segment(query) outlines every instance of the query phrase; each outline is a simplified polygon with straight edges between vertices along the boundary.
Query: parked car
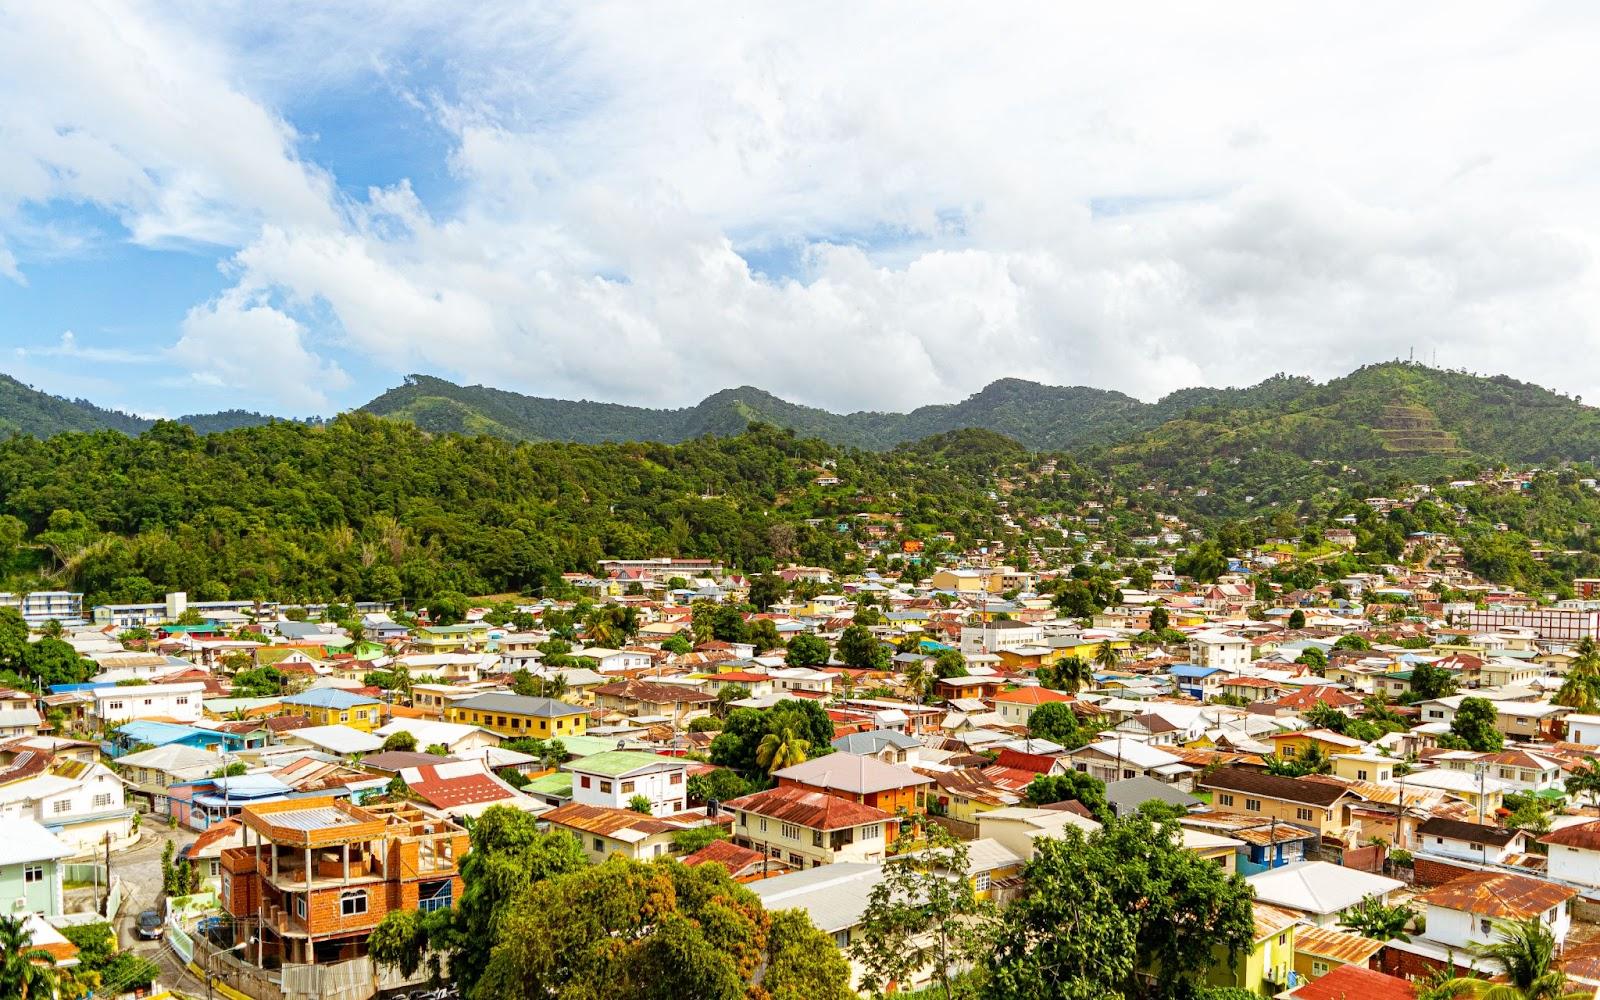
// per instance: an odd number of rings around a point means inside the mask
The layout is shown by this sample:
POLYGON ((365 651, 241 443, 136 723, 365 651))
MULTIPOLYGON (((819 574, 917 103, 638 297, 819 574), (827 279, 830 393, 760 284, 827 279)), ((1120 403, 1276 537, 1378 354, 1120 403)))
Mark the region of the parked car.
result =
POLYGON ((164 930, 164 924, 159 913, 154 909, 142 911, 137 918, 137 925, 138 933, 141 938, 154 939, 162 937, 164 930))

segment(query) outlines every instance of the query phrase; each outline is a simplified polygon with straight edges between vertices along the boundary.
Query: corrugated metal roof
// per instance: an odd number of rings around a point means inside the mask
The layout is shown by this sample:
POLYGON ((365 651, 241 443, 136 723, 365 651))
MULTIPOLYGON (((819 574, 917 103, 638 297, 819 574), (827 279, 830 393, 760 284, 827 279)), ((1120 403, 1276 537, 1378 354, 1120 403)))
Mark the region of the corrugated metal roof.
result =
POLYGON ((271 825, 291 829, 309 832, 315 830, 357 825, 359 821, 354 817, 333 807, 312 807, 304 809, 288 810, 266 814, 264 817, 271 825))

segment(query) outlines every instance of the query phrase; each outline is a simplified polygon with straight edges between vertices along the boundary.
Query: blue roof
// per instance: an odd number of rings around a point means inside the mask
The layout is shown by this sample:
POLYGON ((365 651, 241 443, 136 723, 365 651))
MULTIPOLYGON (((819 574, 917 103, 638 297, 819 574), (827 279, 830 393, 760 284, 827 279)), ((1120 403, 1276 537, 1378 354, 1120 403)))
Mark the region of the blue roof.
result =
POLYGON ((148 743, 158 747, 196 737, 205 737, 220 738, 220 734, 180 724, 135 720, 118 727, 117 732, 142 743, 148 743))
POLYGON ((1221 671, 1218 667, 1205 667, 1188 663, 1181 663, 1171 665, 1169 672, 1172 676, 1184 678, 1204 678, 1221 671))
POLYGON ((380 704, 377 699, 338 688, 318 688, 283 698, 281 703, 329 709, 342 710, 354 707, 380 704))
POLYGON ((229 798, 258 798, 270 795, 281 795, 293 790, 291 786, 269 774, 245 774, 212 780, 218 796, 222 796, 224 787, 229 798))

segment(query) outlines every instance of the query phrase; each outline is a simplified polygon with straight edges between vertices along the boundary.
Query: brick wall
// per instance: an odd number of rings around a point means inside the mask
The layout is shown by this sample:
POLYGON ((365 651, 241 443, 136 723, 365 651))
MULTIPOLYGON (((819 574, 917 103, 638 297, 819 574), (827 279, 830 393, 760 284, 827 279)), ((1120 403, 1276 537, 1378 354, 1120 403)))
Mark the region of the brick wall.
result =
POLYGON ((1482 870, 1468 865, 1460 865, 1432 858, 1414 857, 1415 885, 1421 887, 1431 887, 1439 885, 1465 874, 1482 870))
MULTIPOLYGON (((1386 974, 1406 979, 1413 979, 1427 977, 1446 964, 1443 960, 1430 958, 1399 949, 1385 946, 1369 964, 1375 969, 1386 974)), ((1463 977, 1474 975, 1471 970, 1461 965, 1455 965, 1453 975, 1463 977)))

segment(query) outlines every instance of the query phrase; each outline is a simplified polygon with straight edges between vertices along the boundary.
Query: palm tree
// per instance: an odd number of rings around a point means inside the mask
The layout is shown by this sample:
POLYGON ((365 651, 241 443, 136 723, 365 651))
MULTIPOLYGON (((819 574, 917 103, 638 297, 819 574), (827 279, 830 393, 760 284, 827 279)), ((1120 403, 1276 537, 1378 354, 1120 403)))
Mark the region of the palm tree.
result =
POLYGON ((1556 946, 1554 934, 1546 923, 1536 917, 1518 921, 1495 921, 1495 929, 1503 940, 1473 949, 1477 955, 1501 965, 1505 981, 1462 978, 1452 980, 1449 985, 1484 1000, 1576 1000, 1589 994, 1579 991, 1568 991, 1566 975, 1554 965, 1556 946))
POLYGON ((757 763, 770 774, 778 770, 804 762, 807 758, 809 742, 797 736, 792 728, 785 726, 782 730, 771 732, 764 736, 758 746, 756 757, 757 763))
POLYGON ((928 678, 928 673, 923 663, 919 661, 908 665, 903 672, 906 685, 910 688, 919 702, 925 697, 925 689, 928 678))
POLYGON ((7 999, 26 1000, 30 997, 47 998, 54 997, 58 981, 54 958, 48 952, 33 946, 32 935, 27 926, 25 917, 0 916, 0 988, 7 999))
POLYGON ((1094 658, 1095 664, 1105 669, 1110 670, 1116 668, 1121 660, 1118 654, 1113 648, 1111 642, 1108 638, 1102 641, 1096 651, 1094 658))
MULTIPOLYGON (((1072 656, 1061 660, 1056 666, 1054 672, 1055 683, 1063 690, 1075 694, 1092 680, 1092 673, 1088 663, 1080 657, 1072 656)), ((1104 643, 1103 647, 1108 647, 1110 643, 1104 643)))
POLYGON ((1565 791, 1570 795, 1577 796, 1587 794, 1590 798, 1591 803, 1600 803, 1600 765, 1592 759, 1572 771, 1564 782, 1565 791))
POLYGON ((544 676, 539 679, 539 686, 542 696, 559 700, 569 691, 570 683, 565 674, 557 674, 550 676, 544 676))
POLYGON ((1355 905, 1347 909, 1339 921, 1340 926, 1353 930, 1369 938, 1380 941, 1398 940, 1404 942, 1409 940, 1405 930, 1416 914, 1409 906, 1388 906, 1376 895, 1368 895, 1355 905))

